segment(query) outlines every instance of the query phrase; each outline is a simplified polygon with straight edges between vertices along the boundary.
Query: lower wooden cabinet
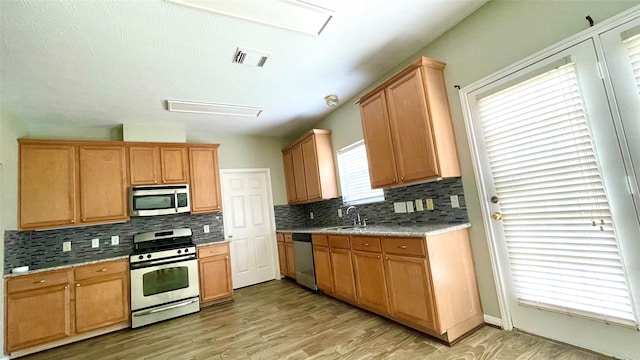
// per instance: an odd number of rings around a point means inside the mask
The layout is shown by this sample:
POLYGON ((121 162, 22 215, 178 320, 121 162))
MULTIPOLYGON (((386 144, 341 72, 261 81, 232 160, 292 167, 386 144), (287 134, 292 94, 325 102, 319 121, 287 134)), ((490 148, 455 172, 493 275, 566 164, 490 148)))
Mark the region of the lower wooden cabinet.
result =
POLYGON ((46 272, 14 277, 6 279, 5 311, 6 317, 5 352, 12 355, 17 351, 22 351, 26 354, 29 348, 35 347, 39 350, 49 347, 60 345, 86 338, 85 333, 98 334, 122 328, 129 327, 130 314, 129 307, 129 282, 128 261, 122 260, 90 265, 64 270, 46 272))
POLYGON ((233 292, 229 245, 230 244, 226 243, 198 247, 200 290, 200 300, 203 305, 207 305, 231 299, 233 292))
POLYGON ((295 261, 295 257, 292 237, 292 233, 281 233, 276 233, 279 265, 281 274, 294 279, 296 278, 295 261))
POLYGON ((312 234, 316 280, 319 288, 326 293, 404 324, 433 336, 450 344, 484 323, 478 292, 468 232, 463 229, 422 238, 347 236, 338 236, 319 234, 312 234))

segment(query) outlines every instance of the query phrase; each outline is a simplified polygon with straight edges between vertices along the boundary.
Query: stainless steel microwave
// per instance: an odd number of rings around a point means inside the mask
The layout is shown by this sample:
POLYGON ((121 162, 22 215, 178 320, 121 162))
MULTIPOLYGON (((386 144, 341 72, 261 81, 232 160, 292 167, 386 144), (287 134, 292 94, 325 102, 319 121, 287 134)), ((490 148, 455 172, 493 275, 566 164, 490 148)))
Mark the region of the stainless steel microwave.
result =
POLYGON ((175 185, 134 186, 130 188, 130 216, 150 216, 183 213, 191 212, 190 203, 189 184, 177 184, 175 185))

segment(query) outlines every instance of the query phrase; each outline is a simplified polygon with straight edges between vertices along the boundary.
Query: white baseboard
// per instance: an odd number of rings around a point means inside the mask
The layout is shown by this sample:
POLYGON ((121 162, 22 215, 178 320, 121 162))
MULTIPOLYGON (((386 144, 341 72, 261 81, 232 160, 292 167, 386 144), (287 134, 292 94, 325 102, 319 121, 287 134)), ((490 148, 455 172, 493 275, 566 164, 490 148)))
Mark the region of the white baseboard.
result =
POLYGON ((484 322, 491 325, 497 326, 501 328, 502 328, 502 320, 499 318, 484 314, 484 322))

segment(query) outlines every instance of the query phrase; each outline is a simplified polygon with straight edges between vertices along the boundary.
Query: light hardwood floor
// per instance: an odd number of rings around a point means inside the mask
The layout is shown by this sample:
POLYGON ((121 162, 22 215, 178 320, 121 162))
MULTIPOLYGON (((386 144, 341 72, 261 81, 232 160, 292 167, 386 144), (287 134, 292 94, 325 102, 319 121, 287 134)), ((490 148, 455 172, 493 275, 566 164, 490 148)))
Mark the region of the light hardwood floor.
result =
POLYGON ((518 332, 507 332, 486 326, 452 347, 447 347, 416 331, 326 296, 317 295, 287 280, 263 283, 235 291, 233 303, 204 308, 201 312, 134 330, 128 329, 24 357, 25 360, 63 359, 67 360, 92 359, 154 359, 190 360, 213 359, 410 359, 442 360, 447 359, 536 359, 594 360, 609 358, 518 332))

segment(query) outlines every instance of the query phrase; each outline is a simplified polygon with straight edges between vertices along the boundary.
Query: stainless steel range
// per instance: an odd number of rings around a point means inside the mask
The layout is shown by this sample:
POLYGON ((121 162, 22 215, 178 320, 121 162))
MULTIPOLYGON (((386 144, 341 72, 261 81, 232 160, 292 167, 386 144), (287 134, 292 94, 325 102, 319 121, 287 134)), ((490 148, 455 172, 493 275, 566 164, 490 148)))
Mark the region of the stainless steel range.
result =
POLYGON ((198 266, 196 254, 196 248, 192 241, 192 231, 188 228, 163 231, 142 233, 134 235, 134 252, 130 257, 131 293, 132 327, 134 328, 199 311, 199 289, 198 266))

